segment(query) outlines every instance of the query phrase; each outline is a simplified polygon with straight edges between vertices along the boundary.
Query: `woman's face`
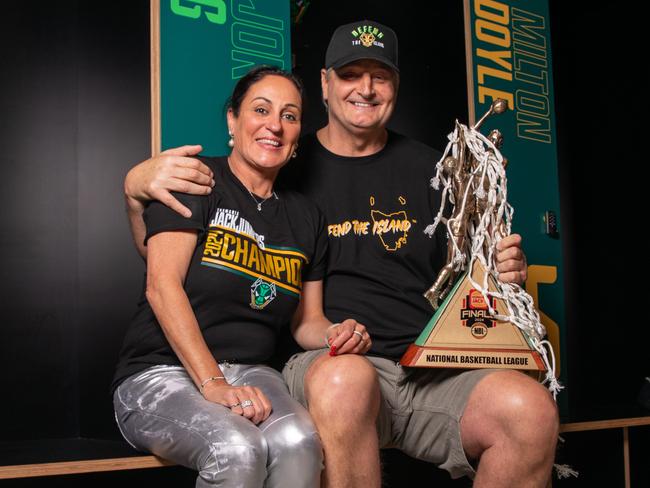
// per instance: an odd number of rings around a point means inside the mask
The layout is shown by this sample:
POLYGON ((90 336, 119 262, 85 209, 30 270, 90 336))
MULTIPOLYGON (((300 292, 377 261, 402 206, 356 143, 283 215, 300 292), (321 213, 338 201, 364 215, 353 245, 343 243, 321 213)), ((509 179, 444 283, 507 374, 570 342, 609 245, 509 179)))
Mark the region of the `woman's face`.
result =
POLYGON ((296 149, 301 127, 301 119, 302 105, 299 91, 291 81, 281 76, 267 75, 249 88, 240 106, 239 115, 235 116, 231 109, 227 113, 229 131, 233 134, 234 145, 231 157, 241 158, 244 162, 261 171, 278 169, 286 163, 296 149))

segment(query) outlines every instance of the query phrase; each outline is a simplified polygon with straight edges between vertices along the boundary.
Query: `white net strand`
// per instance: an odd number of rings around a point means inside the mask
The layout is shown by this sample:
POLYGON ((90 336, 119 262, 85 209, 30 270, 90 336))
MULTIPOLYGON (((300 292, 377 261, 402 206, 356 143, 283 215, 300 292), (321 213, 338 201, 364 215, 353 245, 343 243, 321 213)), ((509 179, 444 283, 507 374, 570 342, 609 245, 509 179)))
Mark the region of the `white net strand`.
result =
POLYGON ((431 187, 436 190, 440 190, 440 183, 443 182, 443 187, 441 199, 442 203, 437 213, 433 223, 427 226, 424 231, 430 237, 432 237, 437 227, 443 218, 444 204, 448 199, 453 203, 453 194, 449 194, 452 180, 444 176, 443 169, 443 162, 449 154, 458 139, 457 136, 457 129, 448 135, 449 142, 447 145, 443 155, 436 165, 436 174, 430 181, 431 187))
MULTIPOLYGON (((555 357, 550 343, 544 339, 546 331, 535 308, 533 298, 517 284, 496 281, 496 291, 490 293, 488 283, 489 275, 498 276, 495 261, 498 241, 510 234, 514 210, 507 200, 507 179, 501 153, 490 140, 478 131, 457 122, 454 131, 448 135, 449 142, 442 157, 436 164, 436 174, 430 183, 434 189, 442 189, 441 203, 433 223, 425 228, 425 233, 431 237, 440 223, 445 221, 443 214, 448 201, 453 204, 463 204, 472 196, 485 205, 480 220, 473 219, 468 222, 466 233, 469 239, 465 239, 464 246, 468 249, 459 249, 454 239, 451 259, 456 271, 464 271, 469 263, 468 277, 473 287, 481 292, 492 316, 497 320, 510 322, 524 332, 530 344, 540 355, 548 371, 543 383, 547 385, 554 398, 562 388, 555 376, 555 357), (472 170, 461 202, 453 202, 453 175, 446 175, 443 163, 450 152, 458 161, 460 144, 465 145, 477 165, 472 170), (472 279, 473 265, 477 260, 485 267, 486 271, 481 284, 472 279), (492 306, 492 297, 502 300, 507 309, 507 315, 498 314, 492 306), (466 257, 469 253, 470 257, 468 264, 466 257)), ((446 222, 448 238, 452 236, 450 218, 446 222)))
POLYGON ((556 473, 558 479, 568 478, 571 476, 575 477, 579 477, 579 473, 571 468, 568 464, 554 464, 554 466, 556 473))

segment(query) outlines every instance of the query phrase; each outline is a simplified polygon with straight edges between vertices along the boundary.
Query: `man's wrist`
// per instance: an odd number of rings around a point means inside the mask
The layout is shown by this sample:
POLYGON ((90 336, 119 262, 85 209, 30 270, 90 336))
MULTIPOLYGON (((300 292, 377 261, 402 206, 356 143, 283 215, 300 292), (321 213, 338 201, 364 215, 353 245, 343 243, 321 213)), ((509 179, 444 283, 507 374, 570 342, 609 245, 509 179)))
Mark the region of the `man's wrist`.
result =
POLYGON ((124 180, 124 192, 127 197, 141 202, 143 196, 140 191, 142 189, 142 185, 140 183, 144 178, 143 163, 141 163, 131 168, 129 171, 128 171, 124 180))
POLYGON ((145 207, 143 202, 133 197, 132 197, 125 193, 125 197, 126 209, 129 214, 142 215, 144 212, 145 207))

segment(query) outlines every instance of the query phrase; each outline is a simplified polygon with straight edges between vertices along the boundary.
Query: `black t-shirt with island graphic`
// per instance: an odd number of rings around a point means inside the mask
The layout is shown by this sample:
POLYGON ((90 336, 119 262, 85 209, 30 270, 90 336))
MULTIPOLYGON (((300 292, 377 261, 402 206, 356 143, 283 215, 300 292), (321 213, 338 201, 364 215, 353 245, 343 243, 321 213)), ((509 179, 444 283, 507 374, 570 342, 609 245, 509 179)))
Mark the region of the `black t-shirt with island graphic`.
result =
MULTIPOLYGON (((145 209, 146 239, 160 232, 189 229, 198 231, 198 243, 191 260, 184 287, 207 345, 217 360, 228 360, 252 364, 266 362, 275 351, 278 335, 289 323, 298 304, 303 282, 323 279, 326 270, 327 238, 324 218, 316 205, 300 194, 290 191, 279 191, 263 203, 258 211, 257 203, 263 200, 259 197, 254 198, 230 170, 226 158, 199 158, 214 171, 216 185, 209 196, 174 195, 192 211, 192 218, 185 218, 158 202, 153 202, 145 209)), ((160 364, 173 365, 180 363, 170 346, 147 300, 143 290, 135 315, 126 334, 112 386, 113 390, 126 378, 151 366, 160 364)))
POLYGON ((421 143, 390 131, 386 146, 376 154, 364 157, 345 157, 334 154, 323 147, 314 134, 301 138, 298 159, 291 162, 281 175, 281 184, 298 190, 318 204, 325 215, 330 245, 324 296, 325 313, 334 323, 351 317, 366 325, 372 337, 373 345, 370 354, 397 360, 422 331, 434 312, 423 294, 433 283, 446 258, 446 229, 442 224, 432 239, 423 231, 432 222, 440 204, 440 192, 432 189, 430 185, 440 153, 421 143))

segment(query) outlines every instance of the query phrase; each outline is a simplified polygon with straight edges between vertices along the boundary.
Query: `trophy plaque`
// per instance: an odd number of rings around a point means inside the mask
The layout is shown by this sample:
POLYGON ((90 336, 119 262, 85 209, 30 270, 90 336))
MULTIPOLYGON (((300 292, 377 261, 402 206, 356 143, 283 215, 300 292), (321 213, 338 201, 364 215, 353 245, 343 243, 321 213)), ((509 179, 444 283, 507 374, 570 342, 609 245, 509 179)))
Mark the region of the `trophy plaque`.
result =
MULTIPOLYGON (((410 346, 400 361, 402 365, 418 367, 473 368, 505 368, 538 371, 547 371, 542 358, 532 345, 524 332, 506 321, 498 320, 490 316, 489 309, 481 292, 474 288, 467 276, 463 276, 457 283, 445 301, 438 309, 414 344, 410 346)), ((501 299, 492 298, 492 307, 500 315, 507 314, 507 308, 501 299)), ((473 268, 473 277, 475 281, 481 282, 486 269, 478 262, 473 268)), ((494 279, 490 276, 488 280, 490 292, 496 290, 494 279)))
POLYGON ((471 128, 456 121, 454 130, 448 137, 450 142, 436 167, 436 174, 431 185, 442 192, 441 204, 434 221, 425 231, 432 236, 439 224, 446 225, 448 238, 447 261, 438 274, 434 283, 424 294, 436 312, 414 344, 409 347, 399 362, 404 366, 439 368, 495 368, 524 370, 534 375, 545 375, 544 382, 555 395, 561 387, 555 378, 553 353, 531 297, 517 284, 499 282, 496 267, 496 244, 510 233, 513 210, 507 201, 507 181, 505 171, 507 161, 499 151, 504 138, 497 129, 485 136, 478 130, 487 117, 507 111, 507 101, 495 100, 486 114, 471 128))

